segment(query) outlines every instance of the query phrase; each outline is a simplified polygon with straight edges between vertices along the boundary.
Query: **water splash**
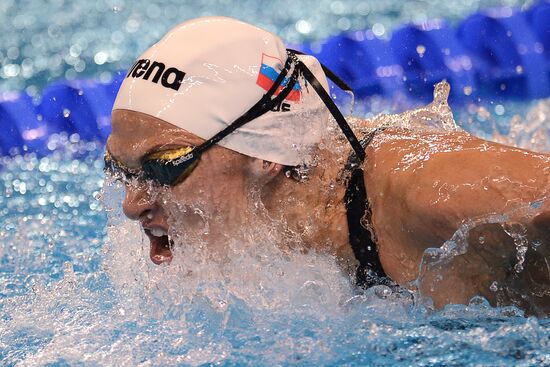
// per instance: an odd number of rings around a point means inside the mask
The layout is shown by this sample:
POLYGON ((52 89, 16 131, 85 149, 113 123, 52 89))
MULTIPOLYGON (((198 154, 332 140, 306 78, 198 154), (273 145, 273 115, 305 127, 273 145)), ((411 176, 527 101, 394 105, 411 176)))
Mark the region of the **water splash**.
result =
POLYGON ((382 114, 366 120, 358 119, 351 119, 355 128, 361 131, 383 126, 388 126, 412 130, 422 131, 426 130, 453 131, 459 129, 454 119, 453 113, 448 103, 448 99, 450 91, 450 87, 449 83, 445 81, 441 81, 434 86, 434 98, 432 102, 426 106, 421 107, 403 112, 398 114, 382 114))
MULTIPOLYGON (((550 322, 546 319, 527 318, 516 306, 493 308, 482 298, 475 296, 468 305, 451 305, 435 312, 418 297, 407 298, 384 287, 375 287, 364 293, 356 292, 331 256, 281 249, 279 244, 295 241, 261 222, 244 243, 226 242, 232 260, 228 262, 208 262, 208 249, 190 246, 190 237, 181 234, 174 262, 171 266, 155 266, 148 259, 148 245, 138 225, 124 218, 120 209, 122 188, 103 184, 101 148, 81 142, 71 143, 66 136, 55 144, 67 147, 68 153, 42 158, 23 156, 3 160, 0 232, 0 358, 5 365, 39 366, 51 364, 144 365, 148 366, 221 364, 230 365, 461 365, 492 364, 505 366, 548 364, 550 322)), ((390 121, 428 128, 454 129, 454 119, 440 99, 430 106, 391 117, 390 121)), ((475 226, 466 223, 434 258, 423 263, 423 269, 442 267, 468 251, 475 226)), ((496 300, 509 286, 501 280, 489 279, 488 285, 496 300)), ((504 213, 509 217, 478 218, 485 224, 509 223, 514 213, 504 213)), ((536 243, 529 242, 524 265, 536 243)), ((521 229, 512 226, 508 230, 521 236, 521 229)), ((189 210, 202 208, 197 202, 189 210)), ((514 265, 521 259, 512 257, 514 265)), ((380 116, 376 122, 386 122, 380 116)))
MULTIPOLYGON (((537 250, 537 240, 528 235, 526 226, 522 223, 531 221, 539 213, 531 204, 499 215, 489 215, 471 219, 461 225, 454 235, 439 248, 429 248, 424 252, 418 277, 413 283, 413 287, 419 291, 421 297, 428 297, 427 302, 431 308, 429 297, 435 294, 441 294, 445 297, 446 289, 453 289, 450 297, 463 291, 467 295, 473 288, 477 294, 486 298, 485 302, 502 307, 514 305, 528 311, 531 314, 548 315, 547 297, 550 293, 550 286, 546 281, 540 282, 540 261, 545 259, 547 253, 537 250), (493 234, 489 245, 479 233, 498 233, 499 226, 505 235, 498 238, 493 234), (519 217, 522 222, 516 222, 519 217)), ((546 273, 546 278, 550 280, 550 273, 546 273)))
POLYGON ((510 118, 509 125, 510 125, 508 134, 503 135, 496 131, 493 139, 504 144, 511 145, 539 152, 550 152, 550 105, 549 100, 538 101, 535 106, 529 110, 524 118, 520 115, 515 115, 510 118))

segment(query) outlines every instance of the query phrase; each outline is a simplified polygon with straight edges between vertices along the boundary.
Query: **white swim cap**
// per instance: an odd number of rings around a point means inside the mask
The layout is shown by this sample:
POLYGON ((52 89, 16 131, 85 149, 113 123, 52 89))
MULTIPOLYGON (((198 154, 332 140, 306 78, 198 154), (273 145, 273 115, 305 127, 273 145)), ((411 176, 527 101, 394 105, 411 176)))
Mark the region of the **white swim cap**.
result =
MULTIPOLYGON (((209 139, 242 115, 261 99, 283 68, 287 57, 287 51, 281 39, 271 33, 246 23, 226 17, 205 17, 192 20, 177 26, 170 31, 157 43, 140 56, 128 73, 120 88, 113 109, 125 109, 145 113, 184 129, 204 139, 209 139)), ((241 127, 220 141, 219 145, 246 155, 285 165, 295 166, 308 161, 310 148, 319 142, 326 128, 329 112, 313 88, 301 76, 292 91, 279 106, 241 127)), ((298 55, 299 60, 309 68, 328 92, 328 84, 319 62, 312 56, 298 55)))

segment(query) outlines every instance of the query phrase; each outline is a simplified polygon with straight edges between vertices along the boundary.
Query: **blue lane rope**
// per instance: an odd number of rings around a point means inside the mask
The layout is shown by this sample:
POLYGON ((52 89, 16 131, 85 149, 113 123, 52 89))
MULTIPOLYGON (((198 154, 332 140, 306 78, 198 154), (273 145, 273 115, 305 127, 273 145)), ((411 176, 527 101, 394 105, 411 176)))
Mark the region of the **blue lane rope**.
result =
MULTIPOLYGON (((528 100, 550 96, 550 0, 542 0, 526 11, 501 8, 482 11, 471 15, 454 28, 444 21, 431 21, 416 25, 406 25, 394 31, 389 41, 376 38, 370 30, 338 35, 316 44, 303 43, 292 47, 317 57, 353 88, 358 99, 378 95, 390 98, 398 94, 424 102, 431 101, 434 83, 444 79, 449 81, 452 87, 451 104, 488 100, 496 102, 505 99, 528 100)), ((117 92, 126 72, 119 71, 110 83, 84 80, 54 82, 43 90, 40 104, 35 104, 30 96, 22 92, 0 94, 0 156, 9 154, 13 149, 31 151, 41 155, 49 154, 45 143, 51 134, 60 132, 77 133, 82 139, 105 141, 110 131, 110 113, 117 92)))

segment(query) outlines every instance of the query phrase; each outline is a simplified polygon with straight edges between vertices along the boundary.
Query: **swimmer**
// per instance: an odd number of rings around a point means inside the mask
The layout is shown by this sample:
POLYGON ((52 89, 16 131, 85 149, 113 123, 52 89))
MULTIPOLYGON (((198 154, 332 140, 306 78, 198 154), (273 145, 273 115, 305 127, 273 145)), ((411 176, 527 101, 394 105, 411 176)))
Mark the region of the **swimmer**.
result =
POLYGON ((479 294, 495 305, 514 304, 536 314, 550 314, 550 205, 549 200, 550 156, 483 140, 460 130, 415 129, 396 126, 375 126, 367 121, 356 121, 352 129, 329 96, 328 76, 343 90, 348 87, 314 58, 286 48, 276 35, 231 18, 209 17, 191 20, 174 28, 136 60, 123 81, 112 111, 112 132, 108 140, 105 159, 106 170, 124 182, 126 193, 122 206, 126 217, 139 221, 150 242, 150 258, 155 264, 170 263, 174 254, 169 234, 174 202, 182 207, 198 204, 211 221, 208 232, 201 235, 202 217, 186 209, 177 214, 184 231, 196 232, 210 243, 223 243, 223 239, 238 237, 242 227, 254 225, 255 219, 249 208, 260 203, 273 223, 284 223, 288 230, 298 235, 305 250, 332 253, 362 288, 380 284, 396 284, 406 287, 421 277, 419 288, 438 308, 451 303, 465 303, 479 294), (448 244, 460 228, 469 228, 465 235, 469 247, 438 267, 422 262, 426 250, 448 244))

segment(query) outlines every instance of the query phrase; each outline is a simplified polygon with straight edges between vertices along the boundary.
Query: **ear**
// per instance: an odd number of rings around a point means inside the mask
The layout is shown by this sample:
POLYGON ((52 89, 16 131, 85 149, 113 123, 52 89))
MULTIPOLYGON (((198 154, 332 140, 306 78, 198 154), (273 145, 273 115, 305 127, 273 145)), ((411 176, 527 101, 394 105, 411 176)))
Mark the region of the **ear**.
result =
POLYGON ((259 159, 254 159, 251 163, 249 167, 249 172, 251 177, 256 181, 264 184, 267 183, 277 176, 283 169, 283 165, 259 159))

